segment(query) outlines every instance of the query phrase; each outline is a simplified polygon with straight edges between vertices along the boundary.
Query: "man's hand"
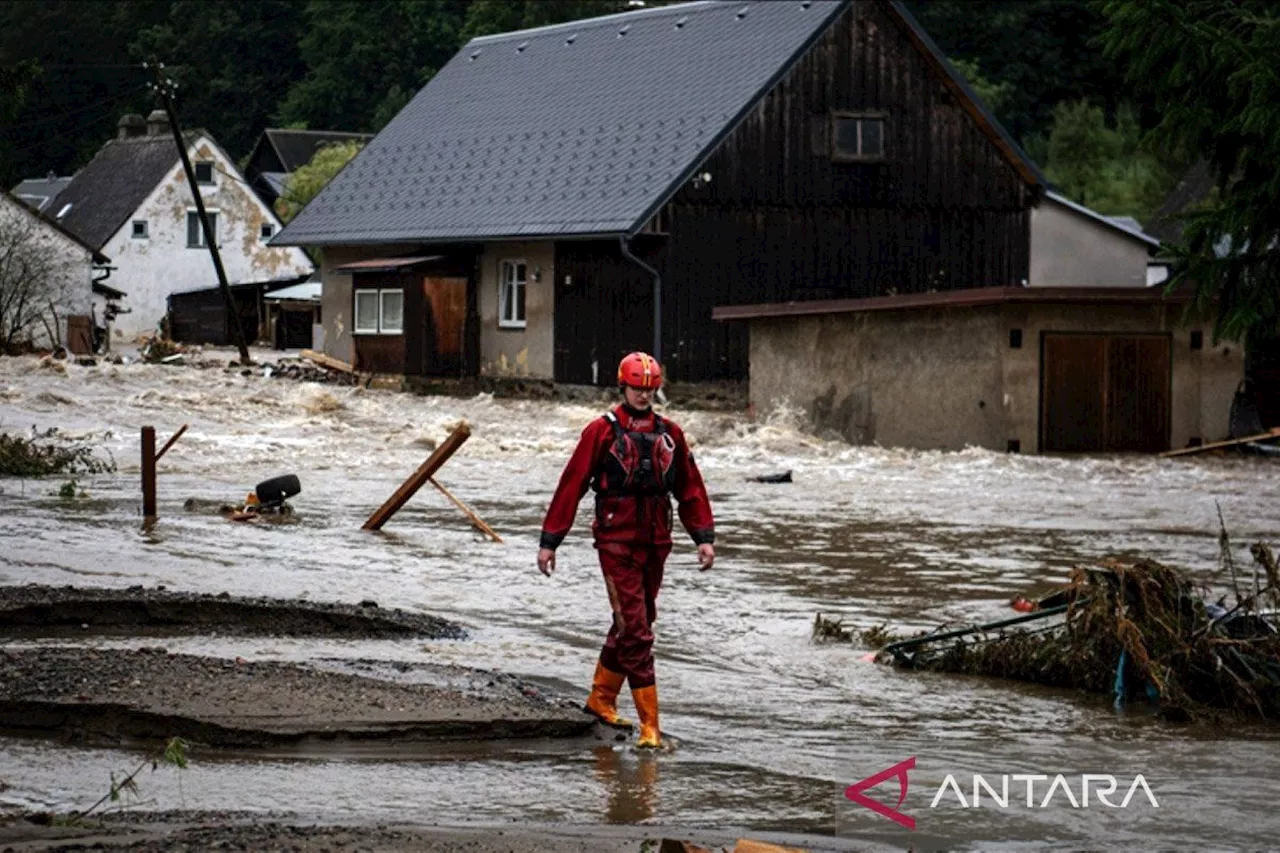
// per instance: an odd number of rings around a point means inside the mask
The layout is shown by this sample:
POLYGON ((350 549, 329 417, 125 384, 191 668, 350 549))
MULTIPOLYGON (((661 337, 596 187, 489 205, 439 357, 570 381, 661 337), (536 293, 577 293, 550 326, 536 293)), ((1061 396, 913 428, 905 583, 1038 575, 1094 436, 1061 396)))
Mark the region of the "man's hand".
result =
POLYGON ((715 556, 714 546, 709 543, 698 544, 698 561, 700 566, 700 570, 704 571, 711 568, 714 562, 715 556))
POLYGON ((554 550, 546 548, 540 548, 537 557, 537 564, 539 569, 545 576, 550 577, 555 568, 556 559, 554 550))

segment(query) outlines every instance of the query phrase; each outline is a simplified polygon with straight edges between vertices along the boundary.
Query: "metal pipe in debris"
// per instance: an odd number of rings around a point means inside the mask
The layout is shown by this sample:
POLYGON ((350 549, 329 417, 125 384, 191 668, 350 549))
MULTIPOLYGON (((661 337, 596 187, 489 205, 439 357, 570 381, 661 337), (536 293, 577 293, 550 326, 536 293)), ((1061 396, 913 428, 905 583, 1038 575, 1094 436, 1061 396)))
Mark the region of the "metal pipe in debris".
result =
POLYGON ((951 639, 974 633, 993 630, 1038 620, 1066 612, 1073 605, 1065 604, 994 622, 941 632, 891 643, 885 646, 881 651, 895 654, 902 651, 932 642, 951 639))

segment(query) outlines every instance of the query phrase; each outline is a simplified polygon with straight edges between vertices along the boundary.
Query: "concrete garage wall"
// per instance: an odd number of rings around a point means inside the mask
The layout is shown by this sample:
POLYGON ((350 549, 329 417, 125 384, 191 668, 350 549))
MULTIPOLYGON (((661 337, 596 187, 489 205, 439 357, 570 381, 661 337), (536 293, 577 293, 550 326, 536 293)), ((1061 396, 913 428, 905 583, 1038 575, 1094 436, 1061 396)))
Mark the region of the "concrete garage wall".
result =
POLYGON ((385 246, 352 247, 324 247, 321 268, 322 286, 321 313, 324 330, 324 353, 349 364, 353 362, 354 348, 352 333, 353 323, 353 276, 349 273, 337 273, 335 269, 346 264, 388 256, 389 252, 385 246))
POLYGON ((1194 437, 1206 442, 1226 436, 1232 395, 1243 374, 1243 353, 1236 344, 1209 346, 1211 324, 1181 327, 1181 306, 1008 304, 993 306, 763 318, 750 321, 750 396, 762 416, 782 404, 801 407, 814 431, 858 444, 953 450, 973 445, 1002 451, 1015 439, 1023 452, 1039 452, 1041 332, 1136 333, 1170 332, 1172 350, 1171 447, 1183 447, 1194 437), (1204 329, 1205 349, 1190 350, 1192 329, 1204 329), (1010 348, 1010 331, 1021 329, 1022 347, 1010 348))
POLYGON ((834 434, 854 444, 953 449, 973 445, 1005 448, 1001 363, 997 342, 1000 321, 997 308, 975 311, 934 311, 838 314, 753 320, 750 331, 750 395, 761 414, 784 401, 803 408, 818 433, 834 434))
POLYGON ((481 375, 553 379, 554 373, 554 242, 487 244, 481 258, 479 294, 481 375), (499 326, 500 265, 503 260, 523 260, 527 270, 525 297, 526 323, 525 328, 504 328, 499 326), (541 280, 534 280, 535 270, 541 280))

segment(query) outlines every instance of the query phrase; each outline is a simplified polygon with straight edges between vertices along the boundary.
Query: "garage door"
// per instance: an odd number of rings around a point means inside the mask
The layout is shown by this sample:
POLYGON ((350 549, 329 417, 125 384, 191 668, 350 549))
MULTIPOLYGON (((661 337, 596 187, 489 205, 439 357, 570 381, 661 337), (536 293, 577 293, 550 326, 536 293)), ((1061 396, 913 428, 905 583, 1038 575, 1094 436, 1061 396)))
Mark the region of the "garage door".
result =
POLYGON ((1114 335, 1046 333, 1042 337, 1041 426, 1041 451, 1046 452, 1160 452, 1169 448, 1171 364, 1169 335, 1114 335))

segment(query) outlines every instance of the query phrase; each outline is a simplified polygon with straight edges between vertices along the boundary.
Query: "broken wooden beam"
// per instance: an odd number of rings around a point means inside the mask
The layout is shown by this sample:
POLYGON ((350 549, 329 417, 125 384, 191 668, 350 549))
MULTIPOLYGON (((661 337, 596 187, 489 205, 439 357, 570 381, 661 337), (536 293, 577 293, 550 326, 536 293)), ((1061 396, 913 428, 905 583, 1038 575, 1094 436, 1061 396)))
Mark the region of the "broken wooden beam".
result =
POLYGON ((429 477, 429 481, 467 516, 472 525, 494 541, 500 543, 504 542, 500 536, 481 519, 475 512, 437 481, 434 477, 429 477))
POLYGON ((357 373, 352 365, 330 356, 307 349, 303 349, 300 354, 302 358, 309 360, 321 366, 342 372, 352 374, 357 373))
POLYGON ((470 436, 470 426, 463 420, 435 450, 428 458, 395 492, 388 500, 371 515, 362 528, 366 530, 378 530, 424 485, 430 480, 433 476, 470 436))
POLYGON ((1280 436, 1280 427, 1274 427, 1266 432, 1239 438, 1226 440, 1163 452, 1159 456, 1163 458, 1194 454, 1214 449, 1238 445, 1251 442, 1263 440, 1280 436))
POLYGON ((159 452, 155 454, 155 462, 158 463, 163 456, 170 448, 185 432, 188 428, 189 424, 184 424, 164 445, 159 452))

